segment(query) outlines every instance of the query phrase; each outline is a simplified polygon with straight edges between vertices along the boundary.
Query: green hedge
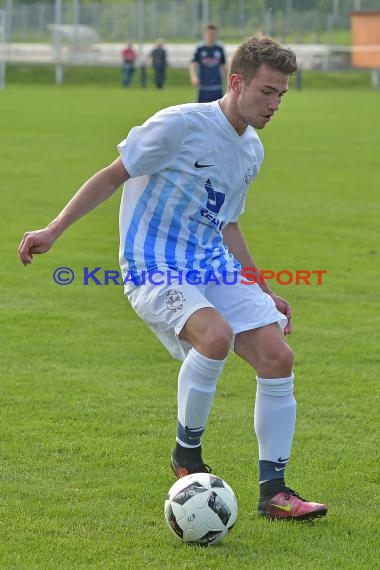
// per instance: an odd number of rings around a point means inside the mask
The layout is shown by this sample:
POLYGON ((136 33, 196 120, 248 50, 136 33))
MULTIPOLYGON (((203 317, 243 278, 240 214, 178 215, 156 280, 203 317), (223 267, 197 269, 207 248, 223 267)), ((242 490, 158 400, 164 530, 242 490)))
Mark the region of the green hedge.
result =
MULTIPOLYGON (((371 88, 371 79, 369 71, 350 70, 331 72, 311 71, 303 72, 301 79, 302 88, 371 88)), ((64 70, 64 85, 73 85, 98 84, 117 86, 121 84, 121 70, 115 67, 92 67, 66 66, 64 70)), ((54 65, 23 65, 9 64, 6 71, 6 80, 8 84, 23 84, 27 85, 38 84, 53 84, 55 75, 54 65)), ((180 86, 189 87, 190 83, 187 69, 168 69, 166 86, 180 86)), ((140 70, 137 70, 131 88, 136 89, 140 88, 140 70)), ((154 86, 152 70, 147 68, 147 87, 154 86)), ((295 83, 295 77, 290 80, 295 83)))

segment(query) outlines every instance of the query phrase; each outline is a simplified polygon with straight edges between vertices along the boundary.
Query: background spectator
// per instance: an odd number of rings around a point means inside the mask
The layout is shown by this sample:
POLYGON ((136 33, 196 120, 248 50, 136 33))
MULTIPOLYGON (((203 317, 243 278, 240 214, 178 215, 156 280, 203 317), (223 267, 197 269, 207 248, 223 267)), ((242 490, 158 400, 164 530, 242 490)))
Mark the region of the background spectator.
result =
POLYGON ((198 97, 198 102, 209 102, 220 99, 223 95, 223 83, 226 77, 226 59, 223 46, 217 42, 218 27, 210 23, 205 30, 204 39, 204 43, 199 44, 196 48, 190 64, 190 78, 193 85, 199 88, 198 97))
POLYGON ((166 77, 167 57, 166 50, 164 47, 163 40, 158 38, 155 48, 151 51, 150 56, 151 62, 154 72, 154 78, 155 84, 157 88, 162 88, 164 85, 166 77))
POLYGON ((121 51, 122 59, 122 68, 123 86, 127 87, 131 84, 135 70, 136 51, 134 49, 132 43, 127 43, 126 47, 121 51))

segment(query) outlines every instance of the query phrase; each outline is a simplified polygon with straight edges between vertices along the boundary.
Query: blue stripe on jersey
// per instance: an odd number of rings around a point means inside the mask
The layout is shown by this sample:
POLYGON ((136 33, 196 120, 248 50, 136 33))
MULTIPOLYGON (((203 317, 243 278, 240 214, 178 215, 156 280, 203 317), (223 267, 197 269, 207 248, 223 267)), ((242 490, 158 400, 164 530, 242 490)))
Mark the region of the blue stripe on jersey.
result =
POLYGON ((213 249, 209 248, 208 248, 204 250, 205 254, 204 258, 200 260, 199 265, 200 269, 204 270, 205 272, 210 271, 214 271, 214 268, 210 260, 212 261, 213 255, 213 249))
POLYGON ((221 273, 221 274, 233 271, 240 272, 242 268, 241 264, 234 258, 231 258, 231 259, 228 264, 228 268, 225 259, 223 264, 222 262, 219 272, 221 273))
POLYGON ((220 260, 219 256, 225 254, 224 248, 222 244, 222 236, 218 234, 219 235, 215 236, 211 243, 211 247, 205 249, 205 257, 200 261, 199 265, 201 269, 208 271, 217 272, 216 264, 218 261, 220 265, 220 260))
POLYGON ((197 249, 198 245, 198 240, 196 236, 196 231, 198 226, 198 222, 192 222, 189 226, 189 236, 188 238, 185 252, 186 268, 190 270, 194 268, 195 257, 195 253, 197 249))
POLYGON ((169 226, 167 239, 165 247, 165 260, 168 267, 175 269, 177 269, 176 252, 176 247, 180 231, 183 223, 182 218, 184 211, 193 198, 190 191, 187 197, 184 193, 180 198, 173 212, 172 219, 169 226))
POLYGON ((147 270, 151 271, 157 268, 155 249, 156 241, 159 228, 163 213, 169 199, 171 193, 176 189, 172 182, 166 182, 160 190, 160 195, 156 206, 150 220, 145 239, 143 248, 145 265, 147 270))
POLYGON ((220 274, 223 274, 226 270, 227 260, 226 256, 226 252, 222 245, 215 243, 215 247, 219 250, 220 254, 220 256, 218 260, 219 261, 219 265, 218 270, 220 274))
POLYGON ((233 256, 231 256, 230 251, 227 255, 225 248, 220 244, 215 243, 215 247, 220 250, 219 265, 219 270, 220 274, 230 271, 241 271, 241 265, 237 259, 233 256), (228 262, 228 267, 226 266, 228 262))
MULTIPOLYGON (((202 234, 201 243, 203 245, 205 245, 210 242, 209 241, 211 237, 211 235, 217 231, 214 227, 206 227, 202 234)), ((220 241, 220 235, 218 238, 218 241, 220 241)), ((214 241, 217 238, 214 238, 213 243, 214 241)))
POLYGON ((133 252, 135 240, 139 225, 146 211, 148 203, 151 198, 158 179, 158 175, 152 175, 147 185, 144 189, 135 207, 128 230, 126 234, 124 250, 124 258, 128 261, 129 271, 133 272, 136 276, 138 274, 137 267, 133 252))
MULTIPOLYGON (((200 224, 197 220, 200 216, 200 212, 195 211, 193 215, 195 219, 188 224, 189 235, 185 251, 186 268, 190 270, 194 269, 195 257, 197 252, 201 247, 199 239, 197 235, 200 231, 200 224)), ((200 193, 199 198, 200 205, 204 208, 203 202, 207 203, 206 202, 206 197, 204 194, 205 187, 203 186, 200 193)))

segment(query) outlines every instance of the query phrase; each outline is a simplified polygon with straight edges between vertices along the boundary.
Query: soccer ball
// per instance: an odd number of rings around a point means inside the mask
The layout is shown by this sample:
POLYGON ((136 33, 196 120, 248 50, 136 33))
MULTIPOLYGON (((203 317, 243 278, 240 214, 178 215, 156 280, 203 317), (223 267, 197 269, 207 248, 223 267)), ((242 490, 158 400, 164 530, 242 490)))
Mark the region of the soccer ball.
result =
POLYGON ((170 489, 164 503, 164 511, 166 522, 174 534, 188 544, 196 544, 204 546, 215 544, 223 539, 234 526, 237 516, 238 509, 236 496, 230 486, 222 479, 208 473, 197 473, 183 477, 176 481, 170 489))

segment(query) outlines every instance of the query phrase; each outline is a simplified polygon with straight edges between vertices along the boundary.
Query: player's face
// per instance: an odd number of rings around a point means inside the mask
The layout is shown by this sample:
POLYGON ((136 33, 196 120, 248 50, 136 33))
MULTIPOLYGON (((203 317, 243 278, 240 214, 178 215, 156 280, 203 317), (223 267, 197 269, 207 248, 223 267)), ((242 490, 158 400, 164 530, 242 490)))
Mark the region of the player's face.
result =
POLYGON ((282 72, 271 68, 264 64, 259 67, 254 77, 246 82, 238 75, 236 75, 237 88, 235 101, 236 105, 237 120, 243 125, 250 125, 257 129, 261 129, 265 127, 279 107, 282 98, 288 89, 288 82, 289 76, 282 72))
POLYGON ((211 46, 215 45, 215 44, 217 40, 217 30, 213 29, 207 29, 204 34, 205 42, 207 45, 211 46))

